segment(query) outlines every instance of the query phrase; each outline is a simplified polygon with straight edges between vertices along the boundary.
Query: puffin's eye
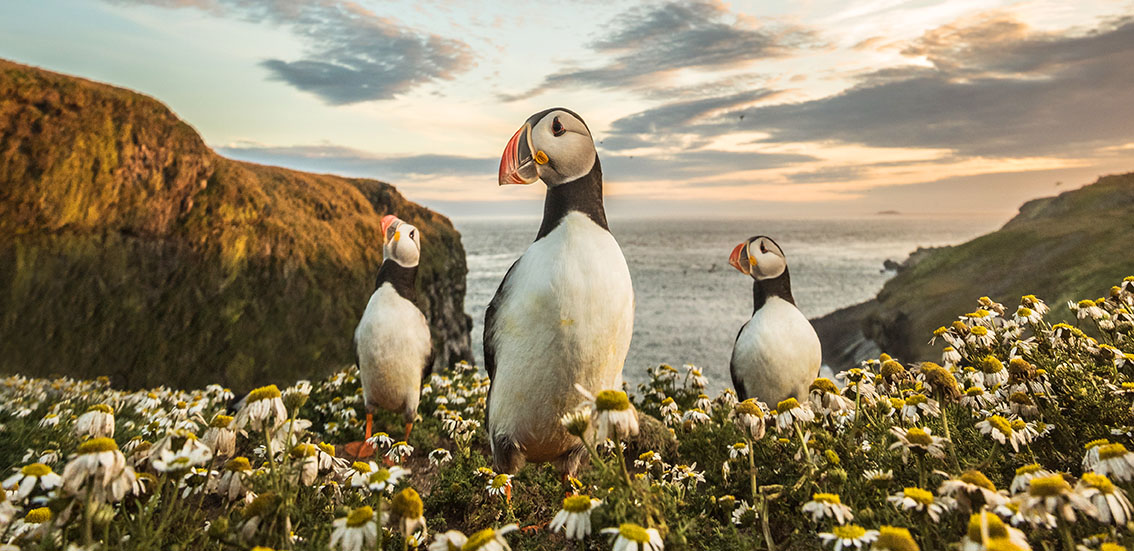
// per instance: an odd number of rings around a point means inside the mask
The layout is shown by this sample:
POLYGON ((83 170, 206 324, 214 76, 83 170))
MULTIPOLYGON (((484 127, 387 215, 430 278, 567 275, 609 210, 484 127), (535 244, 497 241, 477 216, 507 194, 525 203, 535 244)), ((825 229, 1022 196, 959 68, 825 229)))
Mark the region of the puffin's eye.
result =
POLYGON ((563 135, 566 131, 565 127, 560 123, 559 117, 555 117, 553 121, 552 130, 554 136, 559 136, 563 135))
POLYGON ((765 244, 762 240, 760 243, 760 251, 762 254, 766 254, 768 252, 766 248, 765 244))
POLYGON ((409 234, 409 236, 412 240, 415 236, 415 231, 417 230, 411 230, 409 234))

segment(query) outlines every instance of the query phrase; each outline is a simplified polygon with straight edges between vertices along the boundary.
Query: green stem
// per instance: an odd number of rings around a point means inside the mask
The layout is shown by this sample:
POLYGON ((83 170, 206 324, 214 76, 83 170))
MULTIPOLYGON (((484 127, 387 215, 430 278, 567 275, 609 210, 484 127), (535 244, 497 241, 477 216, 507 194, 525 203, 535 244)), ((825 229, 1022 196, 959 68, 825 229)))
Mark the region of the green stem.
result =
POLYGON ((93 511, 92 511, 94 500, 89 497, 90 490, 88 488, 88 496, 84 503, 84 518, 83 531, 84 547, 91 547, 93 540, 93 511))
POLYGON ((776 551, 776 547, 771 534, 769 514, 769 503, 770 499, 766 496, 763 496, 760 507, 761 511, 760 514, 761 518, 763 535, 768 551, 776 551))
POLYGON ((629 475, 622 446, 619 437, 615 433, 613 440, 614 446, 624 480, 626 483, 628 489, 632 489, 633 485, 630 475, 629 475))
POLYGON ((917 458, 919 481, 919 488, 926 489, 927 479, 924 466, 924 460, 923 453, 919 452, 915 454, 917 458))
POLYGON ((801 428, 800 428, 798 423, 792 423, 800 440, 802 448, 805 454, 806 459, 809 465, 813 466, 812 458, 801 428))
POLYGON ((944 436, 948 442, 948 447, 953 465, 956 470, 960 472, 960 465, 956 454, 955 447, 950 435, 949 421, 947 415, 947 404, 943 401, 940 400, 941 397, 939 392, 939 401, 941 405, 941 410, 942 422, 944 429, 944 436))
POLYGON ((757 484, 754 454, 755 450, 751 440, 745 439, 748 450, 748 457, 751 492, 753 503, 755 505, 757 498, 757 484))
POLYGON ((382 504, 384 495, 382 491, 378 491, 377 494, 377 504, 376 515, 378 527, 377 532, 376 550, 380 551, 383 549, 384 543, 384 527, 381 522, 381 518, 382 504))
POLYGON ((1065 551, 1075 551, 1076 549, 1070 526, 1068 523, 1061 519, 1059 521, 1059 528, 1063 541, 1065 551))

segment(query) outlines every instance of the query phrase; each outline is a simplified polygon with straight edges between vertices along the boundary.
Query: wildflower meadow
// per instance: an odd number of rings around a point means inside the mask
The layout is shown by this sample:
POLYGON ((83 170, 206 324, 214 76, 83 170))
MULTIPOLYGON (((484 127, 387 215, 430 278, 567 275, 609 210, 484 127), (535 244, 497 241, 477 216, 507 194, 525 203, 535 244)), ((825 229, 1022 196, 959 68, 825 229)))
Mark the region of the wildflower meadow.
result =
POLYGON ((300 549, 473 551, 577 549, 626 551, 762 549, 1013 550, 1119 550, 1134 543, 1130 493, 1134 486, 1134 277, 1127 277, 1102 298, 1070 304, 1075 320, 1048 320, 1046 303, 1031 295, 1010 306, 982 297, 974 308, 925 337, 941 347, 940 358, 874 358, 831 379, 815 379, 808 398, 777 403, 739 402, 730 389, 710 397, 706 379, 695 366, 652 368, 645 384, 587 395, 583 406, 562 419, 569 432, 583 438, 589 459, 576 477, 562 478, 548 465, 532 464, 513 475, 493 472, 483 425, 489 380, 477 367, 462 363, 428 380, 410 440, 401 442, 400 417, 378 417, 374 458, 345 458, 342 444, 360 437, 365 414, 355 367, 344 369, 321 381, 257 388, 241 400, 219 385, 197 390, 111 388, 105 380, 6 378, 0 384, 0 550, 300 549))

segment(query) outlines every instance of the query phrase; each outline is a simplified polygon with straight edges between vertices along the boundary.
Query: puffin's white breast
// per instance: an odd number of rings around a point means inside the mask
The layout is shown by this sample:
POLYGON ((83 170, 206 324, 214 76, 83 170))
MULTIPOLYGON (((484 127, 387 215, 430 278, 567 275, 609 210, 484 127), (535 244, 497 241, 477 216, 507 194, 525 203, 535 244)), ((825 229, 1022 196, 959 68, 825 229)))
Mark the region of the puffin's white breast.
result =
POLYGON ((570 213, 550 234, 532 244, 517 263, 502 290, 504 295, 497 311, 493 334, 496 363, 489 413, 490 434, 508 434, 524 447, 529 460, 544 461, 564 453, 571 442, 559 423, 559 417, 584 399, 574 386, 577 382, 593 392, 620 387, 622 369, 632 336, 634 307, 633 289, 625 258, 613 236, 581 213, 570 213))
POLYGON ((372 295, 355 333, 362 387, 367 404, 400 413, 408 409, 416 410, 420 393, 422 371, 431 349, 430 329, 424 315, 415 305, 398 294, 391 284, 385 282, 372 295))
POLYGON ((778 297, 770 297, 761 308, 756 311, 739 335, 733 351, 732 361, 735 374, 742 382, 749 396, 764 402, 774 408, 776 403, 789 397, 805 398, 810 384, 818 374, 822 361, 820 341, 809 321, 794 305, 778 297))

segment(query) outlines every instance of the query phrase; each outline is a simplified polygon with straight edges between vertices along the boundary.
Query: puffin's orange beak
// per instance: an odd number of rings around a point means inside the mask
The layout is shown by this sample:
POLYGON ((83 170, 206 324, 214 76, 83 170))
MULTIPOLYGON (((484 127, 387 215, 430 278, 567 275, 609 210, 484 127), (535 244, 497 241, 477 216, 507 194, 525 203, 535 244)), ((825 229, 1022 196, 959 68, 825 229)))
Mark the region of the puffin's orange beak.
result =
POLYGON ((537 169, 533 158, 530 137, 530 124, 525 123, 513 136, 509 141, 503 153, 499 169, 498 181, 499 185, 515 184, 520 185, 530 184, 539 179, 537 169))
POLYGON ((730 256, 729 261, 730 265, 745 275, 751 275, 751 267, 747 252, 747 242, 744 242, 737 245, 733 250, 730 256))
POLYGON ((394 223, 400 220, 394 215, 390 214, 385 216, 381 220, 381 228, 383 234, 388 240, 389 236, 388 230, 394 223))

